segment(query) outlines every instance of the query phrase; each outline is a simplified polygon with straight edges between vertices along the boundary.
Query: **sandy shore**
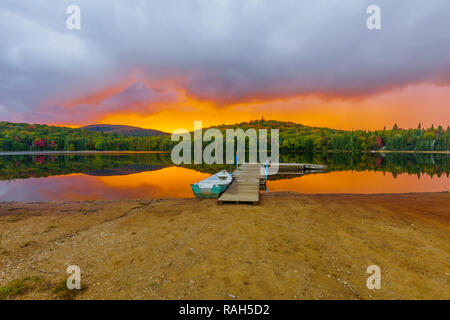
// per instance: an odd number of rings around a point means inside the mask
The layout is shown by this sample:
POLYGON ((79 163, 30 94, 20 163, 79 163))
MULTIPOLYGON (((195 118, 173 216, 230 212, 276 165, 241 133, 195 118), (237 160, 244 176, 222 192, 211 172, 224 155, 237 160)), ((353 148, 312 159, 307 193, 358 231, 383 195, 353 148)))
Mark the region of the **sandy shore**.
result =
POLYGON ((0 298, 7 299, 108 299, 278 299, 450 299, 450 193, 387 195, 303 195, 291 193, 262 194, 261 205, 217 205, 216 200, 178 199, 162 199, 158 200, 26 203, 0 203, 0 298), (65 291, 66 269, 70 264, 81 267, 83 291, 65 291), (369 265, 378 265, 381 269, 381 290, 369 290, 366 285, 367 275, 366 270, 369 265))

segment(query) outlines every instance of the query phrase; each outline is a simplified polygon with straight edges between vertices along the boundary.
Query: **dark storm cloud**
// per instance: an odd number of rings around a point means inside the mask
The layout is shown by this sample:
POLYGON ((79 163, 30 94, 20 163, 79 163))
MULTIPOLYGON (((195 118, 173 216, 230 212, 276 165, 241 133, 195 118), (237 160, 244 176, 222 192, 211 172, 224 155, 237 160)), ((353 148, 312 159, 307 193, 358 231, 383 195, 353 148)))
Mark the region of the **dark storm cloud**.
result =
MULTIPOLYGON (((0 117, 12 120, 27 115, 31 117, 39 105, 60 99, 72 99, 122 82, 138 69, 147 80, 175 79, 193 95, 220 103, 231 103, 254 98, 282 97, 297 94, 317 94, 341 97, 365 95, 388 88, 421 82, 449 83, 450 77, 450 4, 449 0, 347 1, 330 0, 288 1, 251 0, 220 1, 216 0, 166 1, 109 1, 2 0, 0 4, 0 117), (381 6, 382 30, 371 31, 366 28, 366 7, 372 3, 381 6), (70 3, 81 6, 82 30, 66 30, 66 8, 70 3)), ((109 102, 102 107, 118 108, 118 104, 109 102)))

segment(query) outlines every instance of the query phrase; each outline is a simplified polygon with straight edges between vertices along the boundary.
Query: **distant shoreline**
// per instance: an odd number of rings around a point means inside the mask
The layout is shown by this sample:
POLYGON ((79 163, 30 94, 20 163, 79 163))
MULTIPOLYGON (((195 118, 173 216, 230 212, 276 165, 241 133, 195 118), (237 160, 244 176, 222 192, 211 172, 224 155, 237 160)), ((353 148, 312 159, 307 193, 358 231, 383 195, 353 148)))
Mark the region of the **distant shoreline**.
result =
MULTIPOLYGON (((417 154, 450 154, 450 151, 425 151, 405 150, 362 150, 358 152, 361 153, 373 153, 371 154, 378 153, 398 153, 417 154)), ((348 150, 332 150, 328 151, 324 151, 327 153, 351 153, 354 151, 348 150)))
MULTIPOLYGON (((86 150, 84 151, 0 151, 0 156, 15 155, 41 155, 64 154, 124 154, 166 154, 171 152, 169 151, 100 151, 86 150)), ((375 150, 371 151, 365 150, 363 151, 359 151, 359 153, 393 153, 416 154, 450 154, 450 151, 417 151, 407 150, 403 151, 399 150, 375 150)), ((323 151, 311 152, 314 153, 353 153, 349 150, 331 150, 329 151, 323 151)))
POLYGON ((391 150, 384 150, 386 151, 380 150, 376 150, 372 151, 364 151, 364 153, 406 153, 415 154, 413 153, 422 154, 450 154, 450 151, 413 151, 409 150, 405 151, 391 150))
POLYGON ((86 150, 88 151, 10 151, 0 152, 0 156, 11 155, 41 155, 62 154, 117 154, 151 154, 168 153, 171 151, 92 151, 86 150))

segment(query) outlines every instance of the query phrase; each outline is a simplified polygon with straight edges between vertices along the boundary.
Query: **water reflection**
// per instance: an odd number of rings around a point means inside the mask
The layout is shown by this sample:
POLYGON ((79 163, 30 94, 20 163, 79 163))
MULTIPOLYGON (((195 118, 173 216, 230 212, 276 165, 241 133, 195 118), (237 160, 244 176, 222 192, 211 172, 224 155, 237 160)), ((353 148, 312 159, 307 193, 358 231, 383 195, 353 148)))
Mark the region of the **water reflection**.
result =
POLYGON ((0 181, 0 199, 12 201, 70 200, 115 199, 173 198, 184 198, 191 197, 192 193, 190 183, 206 178, 208 174, 189 169, 177 167, 167 167, 153 171, 147 171, 125 175, 105 176, 96 176, 79 173, 75 174, 17 180, 13 181, 0 181))
MULTIPOLYGON (((165 198, 176 198, 193 197, 189 184, 203 179, 225 167, 230 170, 234 166, 196 166, 192 165, 181 167, 173 166, 168 154, 134 154, 114 155, 97 154, 87 155, 0 156, 0 200, 11 201, 114 199, 165 198)), ((303 162, 328 164, 330 172, 323 174, 316 174, 299 177, 291 176, 275 176, 267 183, 268 191, 295 191, 305 193, 380 193, 450 191, 450 165, 449 156, 444 154, 438 155, 394 154, 381 155, 375 154, 304 154, 302 155, 282 155, 281 160, 285 162, 303 162)))
POLYGON ((369 171, 335 171, 324 174, 318 174, 308 175, 291 179, 286 179, 271 181, 267 182, 268 191, 295 191, 301 193, 309 193, 313 194, 320 193, 360 193, 364 194, 375 193, 397 193, 420 192, 437 192, 450 190, 450 180, 447 176, 433 177, 426 175, 419 178, 415 175, 411 175, 406 173, 395 175, 388 173, 369 171))

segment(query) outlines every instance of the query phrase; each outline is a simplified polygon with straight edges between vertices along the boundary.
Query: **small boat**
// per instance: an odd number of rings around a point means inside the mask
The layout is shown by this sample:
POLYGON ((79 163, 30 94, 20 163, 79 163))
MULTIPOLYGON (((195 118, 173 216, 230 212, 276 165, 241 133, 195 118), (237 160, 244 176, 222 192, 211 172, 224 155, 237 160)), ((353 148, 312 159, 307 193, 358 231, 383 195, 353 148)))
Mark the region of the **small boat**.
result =
POLYGON ((223 170, 205 179, 191 185, 195 197, 200 198, 198 197, 207 198, 215 198, 217 197, 226 190, 232 181, 232 175, 225 170, 223 170))

